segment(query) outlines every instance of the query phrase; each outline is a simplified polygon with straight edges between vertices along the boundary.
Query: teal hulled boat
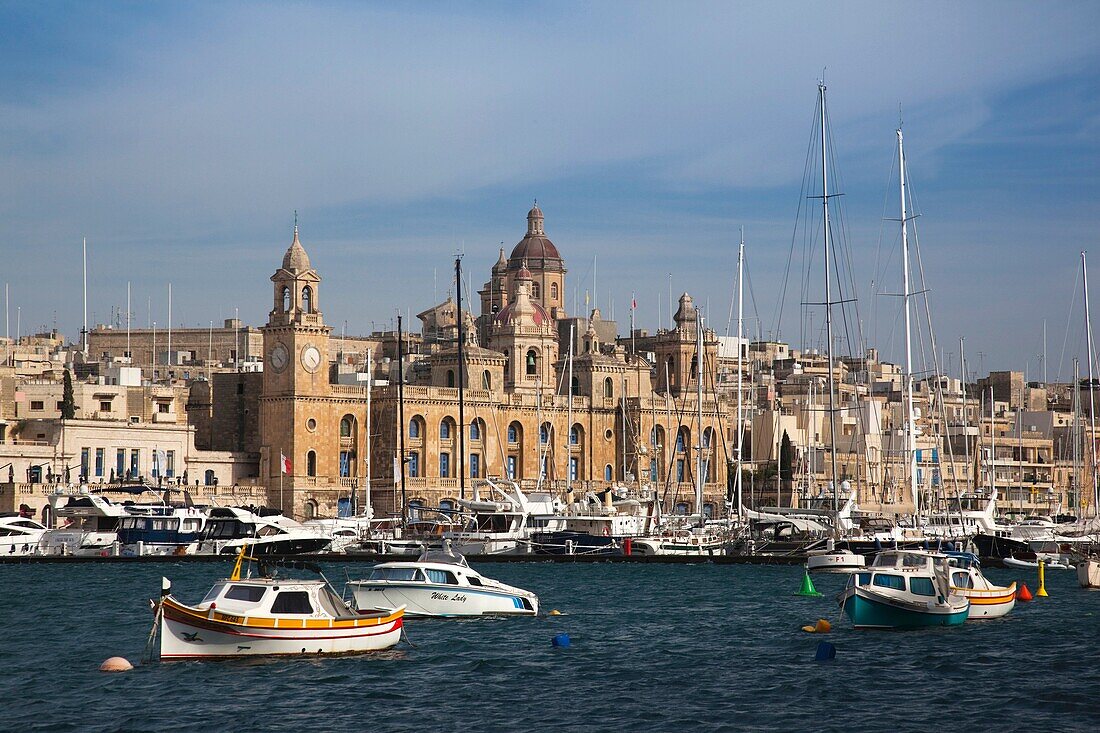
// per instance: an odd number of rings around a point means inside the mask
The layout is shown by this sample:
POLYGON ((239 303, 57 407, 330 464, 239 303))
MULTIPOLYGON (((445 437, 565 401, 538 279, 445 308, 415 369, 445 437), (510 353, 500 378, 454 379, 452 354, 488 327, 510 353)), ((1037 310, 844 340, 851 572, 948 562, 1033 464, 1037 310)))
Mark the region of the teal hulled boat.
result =
POLYGON ((955 592, 950 585, 950 569, 947 556, 921 551, 895 550, 881 553, 869 570, 853 573, 838 600, 843 610, 856 628, 875 628, 898 629, 959 625, 965 621, 969 613, 970 601, 966 596, 955 592))

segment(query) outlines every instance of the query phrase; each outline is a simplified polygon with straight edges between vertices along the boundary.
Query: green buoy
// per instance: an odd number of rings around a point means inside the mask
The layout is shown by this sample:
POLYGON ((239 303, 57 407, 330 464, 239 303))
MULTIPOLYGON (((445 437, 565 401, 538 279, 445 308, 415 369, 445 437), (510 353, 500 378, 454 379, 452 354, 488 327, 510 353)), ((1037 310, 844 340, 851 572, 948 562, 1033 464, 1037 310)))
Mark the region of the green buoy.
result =
POLYGON ((795 595, 806 597, 821 597, 824 595, 817 591, 808 572, 808 568, 804 568, 804 573, 801 588, 795 595))

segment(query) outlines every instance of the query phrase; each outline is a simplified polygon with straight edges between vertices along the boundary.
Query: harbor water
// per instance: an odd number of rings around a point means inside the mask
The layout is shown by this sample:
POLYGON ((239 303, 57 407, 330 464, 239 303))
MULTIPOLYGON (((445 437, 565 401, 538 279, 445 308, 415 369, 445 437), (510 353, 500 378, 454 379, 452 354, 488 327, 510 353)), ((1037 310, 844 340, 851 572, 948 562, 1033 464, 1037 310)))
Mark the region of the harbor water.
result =
MULTIPOLYGON (((560 609, 560 617, 407 621, 408 640, 389 652, 355 657, 138 664, 153 618, 146 600, 158 594, 161 574, 171 578, 177 598, 196 603, 231 564, 175 563, 147 564, 0 565, 0 593, 5 629, 0 645, 0 730, 7 731, 477 731, 753 730, 910 731, 1025 729, 1039 731, 1096 730, 1100 723, 1100 592, 1082 591, 1072 571, 1047 572, 1048 597, 1019 605, 1006 619, 909 632, 855 631, 838 614, 835 598, 844 576, 815 576, 822 598, 798 598, 802 568, 773 566, 497 563, 475 566, 487 575, 538 593, 544 610, 560 609), (115 654, 129 658, 137 668, 122 674, 101 673, 98 664, 115 654), (835 627, 828 635, 806 634, 799 627, 826 617, 835 627), (815 650, 824 639, 836 646, 836 660, 815 663, 815 650), (564 649, 550 643, 561 632, 572 640, 564 649)), ((327 563, 325 573, 339 590, 347 578, 362 577, 369 565, 327 563)), ((988 570, 994 583, 1020 578, 1036 591, 1035 577, 1026 571, 988 570)))

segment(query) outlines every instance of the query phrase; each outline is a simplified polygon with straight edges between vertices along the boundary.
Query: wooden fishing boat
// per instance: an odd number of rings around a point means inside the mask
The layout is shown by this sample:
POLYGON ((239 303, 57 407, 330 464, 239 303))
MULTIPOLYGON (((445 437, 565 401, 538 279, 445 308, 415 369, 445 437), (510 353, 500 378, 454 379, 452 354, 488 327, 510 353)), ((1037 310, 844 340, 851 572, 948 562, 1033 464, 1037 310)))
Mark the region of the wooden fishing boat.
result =
POLYGON ((1015 607, 1017 585, 1015 581, 1006 586, 998 586, 990 582, 982 573, 977 556, 971 553, 959 552, 948 552, 951 569, 951 592, 970 599, 970 607, 967 620, 1000 618, 1008 614, 1015 607))
MULTIPOLYGON (((159 620, 161 660, 269 656, 355 654, 387 649, 397 644, 402 632, 404 608, 378 613, 357 613, 333 590, 323 575, 318 579, 286 578, 260 572, 264 577, 241 577, 241 561, 246 559, 242 549, 230 578, 217 582, 201 602, 193 606, 180 602, 171 595, 171 583, 164 578, 160 602, 154 604, 159 620)), ((293 562, 291 567, 321 571, 318 567, 309 563, 293 562)))

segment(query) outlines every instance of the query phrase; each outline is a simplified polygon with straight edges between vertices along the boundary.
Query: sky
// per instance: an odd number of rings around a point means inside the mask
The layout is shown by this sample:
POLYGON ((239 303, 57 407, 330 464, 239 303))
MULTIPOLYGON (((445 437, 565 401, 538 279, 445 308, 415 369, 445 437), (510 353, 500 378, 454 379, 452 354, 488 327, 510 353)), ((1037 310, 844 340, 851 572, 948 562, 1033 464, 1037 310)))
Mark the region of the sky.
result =
MULTIPOLYGON (((129 281, 134 326, 165 325, 171 282, 174 326, 203 326, 235 315, 261 326, 272 303, 269 281, 290 241, 295 213, 313 265, 323 278, 318 303, 334 329, 356 335, 391 326, 396 312, 416 314, 453 292, 453 256, 459 251, 476 292, 503 245, 509 251, 524 234, 526 213, 536 197, 567 267, 567 305, 589 296, 626 331, 633 292, 638 328, 668 326, 668 291, 691 293, 720 334, 727 331, 741 227, 745 227, 747 332, 820 347, 823 309, 799 304, 821 300, 812 190, 803 186, 815 121, 819 79, 826 82, 834 180, 845 225, 837 250, 851 266, 837 298, 857 299, 864 342, 897 362, 905 354, 898 293, 901 286, 895 133, 901 119, 924 285, 944 368, 957 373, 960 337, 972 370, 1025 369, 1030 379, 1069 377, 1071 358, 1085 354, 1080 257, 1100 236, 1100 3, 949 3, 574 3, 460 3, 126 3, 0 2, 0 281, 9 284, 8 331, 54 327, 77 339, 81 321, 81 241, 88 237, 90 321, 123 320, 129 281)), ((925 317, 924 295, 912 304, 925 317)))

